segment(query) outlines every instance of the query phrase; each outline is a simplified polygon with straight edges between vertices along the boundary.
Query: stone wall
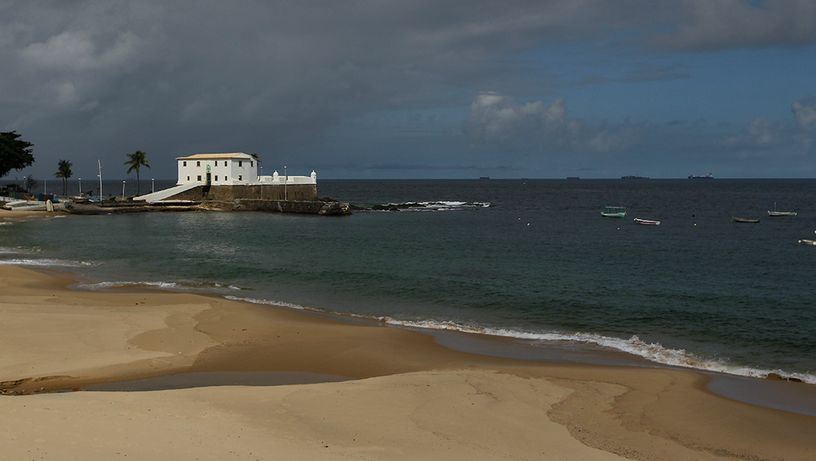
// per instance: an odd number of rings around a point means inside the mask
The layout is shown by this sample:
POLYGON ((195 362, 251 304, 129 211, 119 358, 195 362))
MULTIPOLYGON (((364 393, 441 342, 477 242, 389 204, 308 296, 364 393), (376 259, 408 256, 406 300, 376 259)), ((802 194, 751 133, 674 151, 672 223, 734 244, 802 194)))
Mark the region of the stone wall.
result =
POLYGON ((286 200, 291 201, 314 201, 318 200, 317 186, 313 184, 298 184, 296 185, 287 185, 284 192, 284 185, 237 185, 199 186, 168 198, 167 200, 217 201, 230 201, 241 199, 278 201, 286 200))

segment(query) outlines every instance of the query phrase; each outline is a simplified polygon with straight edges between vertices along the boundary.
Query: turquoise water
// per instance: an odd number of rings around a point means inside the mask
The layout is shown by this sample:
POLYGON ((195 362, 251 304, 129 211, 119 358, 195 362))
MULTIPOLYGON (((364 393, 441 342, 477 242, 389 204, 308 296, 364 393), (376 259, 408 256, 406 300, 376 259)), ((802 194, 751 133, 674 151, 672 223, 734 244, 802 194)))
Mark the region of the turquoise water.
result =
POLYGON ((86 290, 130 283, 148 283, 167 288, 201 290, 260 303, 276 303, 377 317, 394 324, 463 330, 525 338, 540 344, 558 340, 594 343, 629 352, 660 362, 754 376, 776 369, 816 383, 816 248, 797 245, 797 239, 816 237, 816 181, 487 181, 322 181, 320 192, 363 206, 412 201, 448 202, 399 212, 361 211, 347 218, 248 213, 172 213, 70 217, 0 226, 0 263, 57 266, 84 274, 86 290), (624 205, 631 211, 623 221, 599 217, 604 205, 624 205), (770 219, 764 216, 776 201, 780 209, 798 209, 796 218, 770 219), (732 224, 732 215, 762 217, 760 225, 732 224), (663 220, 660 227, 636 226, 630 220, 635 217, 663 220))

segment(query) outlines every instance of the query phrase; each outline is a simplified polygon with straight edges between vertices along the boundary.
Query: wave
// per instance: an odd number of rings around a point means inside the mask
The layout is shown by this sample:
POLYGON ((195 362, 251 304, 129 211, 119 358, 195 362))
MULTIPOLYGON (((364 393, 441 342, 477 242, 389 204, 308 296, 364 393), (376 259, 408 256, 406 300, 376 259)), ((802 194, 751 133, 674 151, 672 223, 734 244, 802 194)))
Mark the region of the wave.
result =
POLYGON ((185 283, 162 281, 103 281, 105 282, 85 283, 77 284, 75 288, 92 291, 128 287, 139 286, 170 290, 188 291, 195 290, 213 288, 219 289, 224 288, 231 290, 239 291, 243 289, 233 285, 225 285, 218 283, 185 283))
POLYGON ((226 299, 251 303, 284 307, 300 310, 314 311, 349 317, 363 318, 394 326, 419 329, 451 331, 540 342, 566 342, 590 344, 631 354, 659 364, 749 377, 764 378, 774 374, 787 378, 794 378, 810 384, 816 384, 816 374, 793 372, 777 369, 768 369, 737 365, 718 360, 702 358, 683 349, 668 348, 656 342, 652 343, 641 340, 637 335, 627 339, 590 333, 539 332, 476 326, 449 321, 425 320, 402 320, 387 316, 374 316, 328 311, 286 302, 253 298, 245 298, 234 296, 225 296, 226 299))
POLYGON ((766 369, 737 365, 718 360, 702 358, 683 349, 668 348, 658 343, 649 343, 636 336, 626 339, 590 333, 533 332, 509 329, 470 326, 448 321, 422 321, 400 320, 382 316, 380 320, 387 324, 415 328, 452 331, 545 342, 549 341, 585 343, 625 352, 659 364, 751 377, 764 378, 771 374, 777 374, 784 377, 797 379, 816 385, 816 375, 807 373, 791 372, 779 369, 766 369))
POLYGON ((447 211, 482 208, 488 208, 492 206, 491 202, 446 201, 421 201, 419 202, 410 202, 388 203, 380 204, 362 208, 363 210, 378 211, 447 211))
POLYGON ((246 302, 254 304, 270 305, 284 307, 292 309, 308 311, 325 312, 320 309, 312 308, 292 303, 282 301, 278 301, 255 298, 242 297, 227 295, 223 298, 234 301, 246 302))
POLYGON ((50 267, 86 267, 99 265, 98 263, 85 261, 62 260, 58 259, 36 259, 15 258, 11 259, 4 259, 0 260, 0 265, 16 265, 27 266, 50 267))
POLYGON ((39 253, 40 249, 36 247, 27 248, 25 247, 0 247, 0 255, 13 255, 28 254, 39 253))

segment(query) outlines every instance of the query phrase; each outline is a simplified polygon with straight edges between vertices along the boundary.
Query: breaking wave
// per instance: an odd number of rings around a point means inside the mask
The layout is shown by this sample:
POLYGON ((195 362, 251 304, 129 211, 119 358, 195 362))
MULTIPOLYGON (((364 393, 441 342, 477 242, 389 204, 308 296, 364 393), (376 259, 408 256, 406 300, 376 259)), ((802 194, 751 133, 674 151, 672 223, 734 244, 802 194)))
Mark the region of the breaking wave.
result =
POLYGON ((13 255, 28 254, 39 253, 40 249, 35 247, 34 248, 18 247, 0 247, 0 255, 13 255))
POLYGON ((389 203, 374 205, 367 208, 363 208, 364 210, 379 211, 448 211, 469 209, 488 208, 493 205, 489 202, 448 201, 423 201, 419 202, 411 202, 389 203))
POLYGON ((147 287, 169 290, 184 291, 189 291, 205 289, 226 289, 240 291, 242 288, 232 285, 225 285, 218 283, 185 283, 161 281, 103 281, 105 282, 85 283, 77 284, 76 288, 93 291, 136 286, 147 287))
POLYGON ((250 303, 255 304, 270 305, 284 307, 292 309, 301 310, 307 310, 311 311, 322 312, 322 310, 308 307, 288 302, 268 300, 256 298, 239 297, 230 295, 228 295, 223 298, 230 300, 250 303))
POLYGON ((713 359, 705 359, 685 350, 665 347, 658 343, 650 343, 642 340, 637 336, 633 336, 628 339, 581 332, 571 333, 526 331, 503 328, 472 326, 450 321, 420 320, 401 320, 386 316, 372 316, 328 311, 280 301, 232 296, 224 296, 227 299, 252 303, 277 306, 295 309, 328 313, 347 317, 364 318, 395 326, 431 330, 440 330, 518 339, 542 343, 551 342, 567 342, 589 344, 634 355, 659 364, 749 377, 764 378, 773 373, 783 377, 797 379, 810 384, 816 384, 816 375, 807 373, 791 372, 779 369, 766 369, 737 365, 713 359))
POLYGON ((463 325, 455 322, 441 321, 418 321, 400 320, 387 317, 378 319, 387 324, 415 328, 453 331, 544 342, 553 341, 591 344, 631 354, 659 364, 744 376, 764 378, 773 373, 788 378, 794 378, 816 385, 816 375, 806 373, 790 372, 779 369, 765 369, 736 365, 713 359, 705 359, 683 349, 666 348, 659 343, 650 343, 642 340, 637 336, 633 336, 628 339, 607 336, 591 333, 532 332, 500 328, 487 328, 463 325))
POLYGON ((64 260, 56 259, 37 259, 15 258, 10 259, 4 259, 0 260, 0 265, 14 265, 27 266, 50 267, 86 267, 99 265, 98 263, 83 261, 64 260))

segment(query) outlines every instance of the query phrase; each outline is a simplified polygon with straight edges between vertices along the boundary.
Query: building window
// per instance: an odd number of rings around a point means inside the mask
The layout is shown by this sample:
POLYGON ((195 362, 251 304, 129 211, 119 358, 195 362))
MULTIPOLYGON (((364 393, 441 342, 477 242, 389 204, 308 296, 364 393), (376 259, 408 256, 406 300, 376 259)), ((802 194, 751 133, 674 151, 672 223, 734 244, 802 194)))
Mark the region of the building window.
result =
POLYGON ((252 167, 254 166, 254 162, 252 160, 250 163, 251 168, 252 167))
POLYGON ((187 181, 190 181, 190 176, 187 176, 187 181))
POLYGON ((224 179, 226 181, 228 181, 228 177, 226 175, 224 179))
POLYGON ((200 167, 201 166, 201 162, 199 161, 197 161, 196 164, 197 167, 200 167))
POLYGON ((238 180, 241 181, 242 181, 242 175, 239 175, 238 180))
POLYGON ((228 166, 228 161, 224 161, 224 165, 225 167, 228 166))
POLYGON ((239 167, 242 167, 242 161, 239 161, 238 164, 239 167))
POLYGON ((183 161, 183 166, 186 167, 187 166, 187 162, 185 161, 183 161))
POLYGON ((218 176, 216 176, 218 175, 214 176, 214 180, 217 181, 218 181, 218 176))
POLYGON ((197 181, 201 182, 200 181, 202 180, 202 176, 200 175, 197 176, 197 181))

